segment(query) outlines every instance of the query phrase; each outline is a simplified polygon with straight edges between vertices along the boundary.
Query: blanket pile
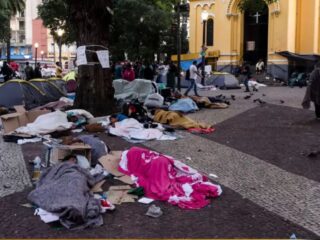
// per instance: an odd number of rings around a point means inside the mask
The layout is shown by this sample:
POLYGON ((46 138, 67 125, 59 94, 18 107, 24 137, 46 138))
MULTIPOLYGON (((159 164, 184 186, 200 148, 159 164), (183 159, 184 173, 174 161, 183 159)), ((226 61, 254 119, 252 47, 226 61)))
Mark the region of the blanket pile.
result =
POLYGON ((188 209, 199 209, 204 207, 210 203, 207 197, 218 197, 222 192, 221 187, 208 181, 208 179, 190 167, 170 157, 145 149, 137 147, 133 147, 127 151, 123 152, 119 166, 119 171, 134 178, 137 185, 143 187, 146 196, 156 200, 167 201, 173 205, 177 205, 181 208, 188 209))

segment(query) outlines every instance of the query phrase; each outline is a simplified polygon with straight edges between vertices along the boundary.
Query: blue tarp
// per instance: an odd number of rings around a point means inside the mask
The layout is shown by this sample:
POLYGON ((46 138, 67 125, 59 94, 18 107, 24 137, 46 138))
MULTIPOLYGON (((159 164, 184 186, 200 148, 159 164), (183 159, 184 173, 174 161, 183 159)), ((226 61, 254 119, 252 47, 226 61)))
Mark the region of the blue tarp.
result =
POLYGON ((197 61, 197 65, 198 64, 202 62, 202 59, 200 58, 198 59, 190 60, 181 61, 181 64, 180 65, 182 70, 187 71, 189 69, 193 62, 195 60, 197 61))

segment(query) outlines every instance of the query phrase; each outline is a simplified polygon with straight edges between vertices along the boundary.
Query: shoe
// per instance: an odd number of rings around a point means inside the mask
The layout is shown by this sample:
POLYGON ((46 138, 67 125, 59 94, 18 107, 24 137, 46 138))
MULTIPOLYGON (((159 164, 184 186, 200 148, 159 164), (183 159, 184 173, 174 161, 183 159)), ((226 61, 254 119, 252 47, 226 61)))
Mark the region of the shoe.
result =
POLYGON ((244 92, 251 92, 249 90, 245 90, 244 92))

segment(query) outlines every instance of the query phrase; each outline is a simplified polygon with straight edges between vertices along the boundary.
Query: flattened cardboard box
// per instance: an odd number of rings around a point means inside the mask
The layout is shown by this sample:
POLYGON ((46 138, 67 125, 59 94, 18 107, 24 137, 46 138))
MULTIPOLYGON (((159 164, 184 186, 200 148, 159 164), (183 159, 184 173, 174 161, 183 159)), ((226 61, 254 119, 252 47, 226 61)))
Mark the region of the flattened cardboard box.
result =
POLYGON ((18 128, 26 125, 35 121, 37 117, 50 112, 51 111, 46 110, 42 110, 26 111, 24 107, 22 106, 14 106, 16 113, 13 113, 0 116, 1 121, 4 129, 4 133, 7 134, 14 131, 18 128))
POLYGON ((72 154, 81 155, 85 156, 91 164, 91 148, 89 145, 77 143, 78 144, 68 145, 63 145, 55 147, 50 150, 50 162, 56 163, 61 160, 68 155, 72 154))

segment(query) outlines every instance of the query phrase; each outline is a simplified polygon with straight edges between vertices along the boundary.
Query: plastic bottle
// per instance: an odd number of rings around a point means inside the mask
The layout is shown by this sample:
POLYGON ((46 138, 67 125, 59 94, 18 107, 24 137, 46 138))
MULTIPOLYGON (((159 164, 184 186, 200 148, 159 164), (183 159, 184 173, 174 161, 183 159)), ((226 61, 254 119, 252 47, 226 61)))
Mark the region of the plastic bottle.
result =
POLYGON ((35 181, 37 181, 39 178, 41 174, 41 161, 40 157, 37 156, 34 160, 33 162, 34 164, 34 168, 32 180, 35 181))

